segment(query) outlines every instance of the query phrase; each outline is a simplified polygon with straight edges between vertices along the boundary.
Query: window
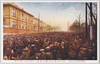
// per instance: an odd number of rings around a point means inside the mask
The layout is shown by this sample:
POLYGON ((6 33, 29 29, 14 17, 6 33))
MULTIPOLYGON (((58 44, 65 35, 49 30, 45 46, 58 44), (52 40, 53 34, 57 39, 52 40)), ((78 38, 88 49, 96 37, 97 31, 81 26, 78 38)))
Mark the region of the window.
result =
POLYGON ((33 21, 31 17, 31 23, 33 21))
POLYGON ((32 31, 32 27, 31 25, 31 29, 32 31))
POLYGON ((26 30, 27 28, 27 23, 26 25, 26 30))
POLYGON ((22 23, 22 29, 24 29, 24 25, 22 23))
POLYGON ((15 11, 16 10, 12 9, 12 16, 15 16, 15 11))
POLYGON ((16 22, 12 22, 12 27, 15 28, 16 28, 16 22))
POLYGON ((32 29, 33 31, 34 27, 33 25, 31 29, 32 29))
POLYGON ((27 24, 27 30, 29 28, 27 24))
POLYGON ((28 25, 28 29, 30 29, 30 25, 28 25))
POLYGON ((18 12, 18 18, 20 18, 20 12, 18 12))
POLYGON ((22 12, 22 19, 24 19, 23 14, 22 12))
POLYGON ((26 22, 27 20, 27 15, 26 17, 26 22))
POLYGON ((21 28, 21 24, 19 22, 19 28, 21 28))
POLYGON ((29 18, 28 16, 28 20, 29 22, 29 18))
POLYGON ((6 20, 3 16, 3 24, 6 25, 6 20))

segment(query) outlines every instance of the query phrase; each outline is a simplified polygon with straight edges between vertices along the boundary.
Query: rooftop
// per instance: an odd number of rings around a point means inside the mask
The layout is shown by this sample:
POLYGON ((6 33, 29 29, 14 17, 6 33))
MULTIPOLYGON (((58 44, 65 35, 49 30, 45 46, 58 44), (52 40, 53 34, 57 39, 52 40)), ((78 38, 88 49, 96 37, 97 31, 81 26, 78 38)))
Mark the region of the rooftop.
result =
POLYGON ((14 3, 15 2, 3 2, 3 5, 10 5, 26 13, 34 17, 33 15, 27 12, 22 8, 21 8, 14 3))

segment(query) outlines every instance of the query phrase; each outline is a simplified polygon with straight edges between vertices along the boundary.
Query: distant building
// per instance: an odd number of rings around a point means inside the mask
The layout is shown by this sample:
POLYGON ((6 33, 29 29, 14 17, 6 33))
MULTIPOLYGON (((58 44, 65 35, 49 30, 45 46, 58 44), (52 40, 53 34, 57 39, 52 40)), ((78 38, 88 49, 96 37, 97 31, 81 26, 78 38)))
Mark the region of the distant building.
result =
POLYGON ((43 32, 47 31, 45 30, 46 28, 46 23, 45 23, 41 21, 37 18, 36 18, 32 15, 19 7, 12 2, 4 2, 3 5, 3 33, 32 33, 43 32))

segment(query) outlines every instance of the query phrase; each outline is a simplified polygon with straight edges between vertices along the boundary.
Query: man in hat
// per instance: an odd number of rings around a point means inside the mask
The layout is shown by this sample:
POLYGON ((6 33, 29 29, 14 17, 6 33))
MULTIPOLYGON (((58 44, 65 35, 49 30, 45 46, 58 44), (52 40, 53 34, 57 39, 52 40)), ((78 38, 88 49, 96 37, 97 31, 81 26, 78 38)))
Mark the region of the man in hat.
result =
POLYGON ((53 54, 53 58, 56 59, 57 59, 57 53, 58 47, 57 46, 57 42, 55 42, 53 48, 52 52, 53 54))
POLYGON ((24 48, 22 52, 22 56, 21 54, 20 59, 24 60, 28 58, 28 49, 26 48, 24 48))
POLYGON ((76 56, 77 50, 73 42, 71 42, 68 48, 68 56, 72 58, 73 60, 76 56))
POLYGON ((16 52, 16 49, 12 50, 12 53, 10 57, 11 60, 15 60, 18 59, 18 56, 16 52))
POLYGON ((44 48, 48 46, 48 42, 44 42, 43 46, 41 47, 44 48))
POLYGON ((36 46, 33 44, 31 44, 30 54, 29 57, 33 56, 36 52, 36 49, 34 47, 36 46))
POLYGON ((45 50, 44 49, 40 49, 41 57, 42 60, 46 60, 46 53, 44 52, 45 50))
POLYGON ((56 56, 57 54, 57 60, 61 60, 62 58, 62 49, 59 42, 58 44, 57 42, 57 49, 58 47, 57 52, 56 56))
POLYGON ((45 48, 46 52, 46 59, 51 60, 53 59, 53 55, 51 51, 50 53, 50 47, 48 46, 45 48))
POLYGON ((36 53, 35 56, 35 60, 40 60, 41 58, 41 53, 36 53))

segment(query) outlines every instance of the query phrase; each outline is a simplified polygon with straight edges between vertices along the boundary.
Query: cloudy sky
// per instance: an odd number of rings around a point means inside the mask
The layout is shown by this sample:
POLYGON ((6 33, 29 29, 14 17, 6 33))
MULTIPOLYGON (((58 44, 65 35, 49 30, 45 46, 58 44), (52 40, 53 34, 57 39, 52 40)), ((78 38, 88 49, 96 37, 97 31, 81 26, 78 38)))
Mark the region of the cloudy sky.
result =
POLYGON ((61 27, 62 32, 63 31, 67 30, 68 21, 70 25, 76 20, 80 13, 81 15, 81 19, 84 20, 86 19, 84 19, 85 17, 85 4, 81 2, 14 2, 15 4, 22 8, 26 11, 31 14, 35 17, 38 18, 39 12, 40 14, 40 20, 42 20, 44 22, 53 26, 57 26, 61 27))

